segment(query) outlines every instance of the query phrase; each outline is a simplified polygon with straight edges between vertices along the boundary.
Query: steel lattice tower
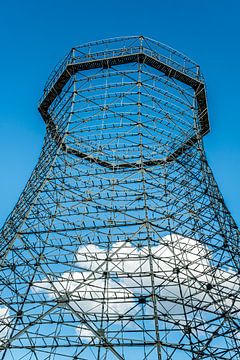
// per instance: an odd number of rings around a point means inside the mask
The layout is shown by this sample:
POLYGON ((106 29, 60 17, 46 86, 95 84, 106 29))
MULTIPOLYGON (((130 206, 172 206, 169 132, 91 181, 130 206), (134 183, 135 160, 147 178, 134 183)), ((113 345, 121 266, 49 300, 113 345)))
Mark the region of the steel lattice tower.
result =
POLYGON ((39 109, 47 127, 46 137, 40 158, 17 204, 1 231, 1 255, 0 358, 10 360, 77 359, 120 360, 139 359, 157 360, 240 359, 239 307, 239 231, 226 206, 206 160, 202 139, 209 130, 209 125, 204 80, 197 65, 181 53, 146 37, 135 36, 94 42, 74 48, 53 72, 45 88, 39 109))

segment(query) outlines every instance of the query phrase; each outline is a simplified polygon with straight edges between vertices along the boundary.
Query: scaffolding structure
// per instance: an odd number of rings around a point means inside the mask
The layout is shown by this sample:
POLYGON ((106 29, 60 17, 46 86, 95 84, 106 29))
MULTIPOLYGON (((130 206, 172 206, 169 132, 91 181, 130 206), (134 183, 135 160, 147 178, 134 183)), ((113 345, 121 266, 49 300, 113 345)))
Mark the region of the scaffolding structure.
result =
POLYGON ((11 360, 95 360, 129 360, 136 357, 140 360, 161 360, 240 359, 240 292, 239 231, 226 205, 215 181, 205 155, 202 138, 210 131, 204 81, 198 65, 184 55, 143 35, 98 41, 75 47, 53 71, 46 85, 39 107, 47 129, 44 145, 38 162, 22 194, 0 233, 1 268, 0 275, 0 359, 11 360))

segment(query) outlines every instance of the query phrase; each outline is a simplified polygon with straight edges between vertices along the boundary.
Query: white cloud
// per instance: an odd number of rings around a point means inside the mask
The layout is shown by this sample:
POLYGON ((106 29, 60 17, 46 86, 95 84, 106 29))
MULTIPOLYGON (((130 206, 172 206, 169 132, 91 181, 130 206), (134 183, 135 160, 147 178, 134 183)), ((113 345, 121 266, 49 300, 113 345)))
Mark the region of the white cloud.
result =
POLYGON ((79 337, 80 335, 80 339, 81 338, 83 342, 88 342, 92 341, 95 337, 95 336, 92 332, 92 331, 87 328, 83 325, 84 326, 79 326, 76 328, 76 332, 79 337))
MULTIPOLYGON (((40 283, 35 283, 35 291, 47 292, 50 298, 68 295, 70 305, 75 311, 98 315, 103 312, 109 315, 122 315, 127 312, 132 315, 139 310, 138 299, 140 295, 151 298, 152 280, 157 288, 157 293, 159 297, 158 310, 181 320, 185 310, 193 315, 193 308, 198 306, 204 308, 208 311, 219 309, 220 312, 239 308, 240 302, 228 295, 240 292, 239 275, 230 271, 226 271, 212 266, 210 253, 208 248, 196 240, 176 235, 169 235, 164 237, 161 244, 148 248, 148 246, 138 247, 129 242, 117 242, 113 244, 109 251, 99 246, 91 244, 80 246, 76 254, 76 264, 81 271, 66 272, 51 280, 43 279, 40 283), (149 261, 151 251, 152 263, 149 261), (149 275, 152 269, 153 277, 149 275)), ((150 314, 153 310, 151 305, 146 305, 146 313, 150 314)), ((86 337, 91 336, 85 332, 86 337)))
MULTIPOLYGON (((76 257, 79 265, 82 269, 94 271, 101 265, 101 271, 105 271, 121 273, 123 272, 132 273, 150 273, 149 248, 146 246, 139 248, 135 247, 132 243, 126 242, 117 242, 113 244, 111 249, 107 255, 107 251, 95 245, 90 244, 79 247, 76 257), (108 257, 111 261, 106 261, 108 257)), ((209 267, 209 261, 207 258, 207 250, 198 242, 192 239, 175 235, 163 237, 163 244, 155 246, 151 246, 150 250, 153 256, 153 272, 160 272, 170 271, 178 266, 182 267, 182 263, 189 266, 192 271, 197 271, 198 273, 202 273, 205 267, 209 267)))
POLYGON ((0 344, 1 344, 7 339, 10 328, 10 319, 9 310, 6 306, 2 306, 1 308, 0 306, 0 344))
POLYGON ((69 304, 74 310, 88 313, 89 314, 99 314, 107 308, 108 314, 123 314, 131 309, 133 296, 132 292, 125 288, 121 285, 109 279, 107 282, 99 275, 86 270, 85 272, 75 272, 63 273, 59 279, 59 280, 48 281, 44 278, 42 282, 35 283, 34 286, 36 292, 46 291, 51 298, 58 298, 62 296, 70 295, 70 300, 69 304))

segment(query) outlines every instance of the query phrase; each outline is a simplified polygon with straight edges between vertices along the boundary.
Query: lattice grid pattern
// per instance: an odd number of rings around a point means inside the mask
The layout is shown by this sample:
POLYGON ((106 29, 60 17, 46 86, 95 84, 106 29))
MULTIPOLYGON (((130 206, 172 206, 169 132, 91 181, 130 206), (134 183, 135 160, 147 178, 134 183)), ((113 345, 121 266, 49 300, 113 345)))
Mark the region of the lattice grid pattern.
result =
POLYGON ((24 191, 1 231, 1 258, 0 359, 48 360, 74 359, 99 360, 127 360, 133 358, 155 360, 240 359, 239 308, 240 304, 239 267, 239 230, 225 205, 207 162, 201 138, 209 129, 203 78, 197 65, 185 56, 153 40, 137 36, 96 42, 74 48, 50 76, 39 108, 47 127, 45 142, 39 161, 24 191))

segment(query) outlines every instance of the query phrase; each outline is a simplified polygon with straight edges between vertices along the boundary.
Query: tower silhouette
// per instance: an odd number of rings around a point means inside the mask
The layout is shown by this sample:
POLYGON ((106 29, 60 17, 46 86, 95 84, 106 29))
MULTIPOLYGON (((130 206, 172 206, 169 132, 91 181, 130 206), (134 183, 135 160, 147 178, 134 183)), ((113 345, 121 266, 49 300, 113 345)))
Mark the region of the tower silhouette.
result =
POLYGON ((209 125, 204 81, 198 65, 182 54, 142 35, 94 42, 74 48, 52 73, 46 85, 39 109, 47 128, 44 145, 38 162, 23 192, 1 231, 1 252, 0 359, 51 360, 73 359, 126 360, 137 358, 143 360, 240 359, 239 308, 240 304, 239 281, 239 231, 226 206, 206 160, 202 139, 209 131, 209 125))

